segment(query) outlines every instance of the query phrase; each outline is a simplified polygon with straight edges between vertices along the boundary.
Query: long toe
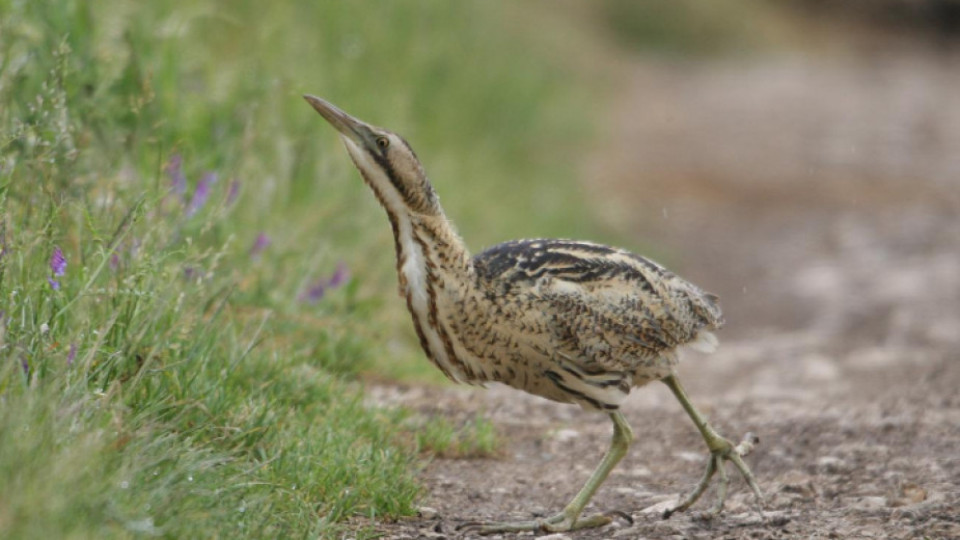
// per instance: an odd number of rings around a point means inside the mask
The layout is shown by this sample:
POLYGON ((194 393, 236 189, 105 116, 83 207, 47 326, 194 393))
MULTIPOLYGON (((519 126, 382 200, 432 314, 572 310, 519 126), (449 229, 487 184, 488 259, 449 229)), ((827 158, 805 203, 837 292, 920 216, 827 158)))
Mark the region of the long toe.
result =
POLYGON ((706 490, 715 474, 720 477, 717 486, 717 501, 707 515, 718 515, 722 510, 726 499, 728 479, 725 468, 725 460, 733 463, 753 493, 759 510, 762 514, 764 499, 761 491, 749 467, 742 458, 750 453, 759 440, 755 435, 749 432, 737 446, 724 439, 714 446, 704 474, 694 489, 673 508, 665 511, 663 515, 663 519, 668 519, 672 514, 686 510, 695 503, 706 490))
POLYGON ((764 497, 749 467, 743 460, 741 456, 737 454, 733 454, 726 459, 730 460, 735 466, 741 474, 742 477, 754 495, 758 510, 762 517, 764 504, 764 497))
POLYGON ((457 532, 463 535, 477 534, 478 535, 485 535, 517 532, 535 532, 541 530, 542 522, 537 519, 532 521, 501 522, 487 521, 477 521, 464 523, 456 527, 457 532))
POLYGON ((715 507, 715 512, 718 513, 722 510, 726 493, 727 478, 723 461, 729 461, 736 467, 744 481, 753 493, 759 510, 762 514, 764 499, 761 491, 750 468, 743 459, 759 443, 759 439, 752 433, 747 433, 737 446, 730 446, 730 450, 714 455, 719 458, 720 475, 720 482, 718 486, 718 500, 715 507))
POLYGON ((703 475, 695 487, 691 490, 689 494, 679 501, 677 505, 672 508, 665 510, 662 516, 663 519, 668 519, 675 513, 684 511, 694 504, 706 490, 713 476, 722 464, 716 455, 712 454, 709 458, 703 475))
MULTIPOLYGON (((597 514, 576 519, 561 513, 549 518, 535 520, 508 522, 468 522, 457 527, 457 531, 464 534, 490 535, 494 534, 528 532, 547 532, 556 533, 574 531, 584 529, 602 527, 612 522, 614 515, 602 514, 597 514)), ((632 522, 632 517, 628 520, 632 522)))

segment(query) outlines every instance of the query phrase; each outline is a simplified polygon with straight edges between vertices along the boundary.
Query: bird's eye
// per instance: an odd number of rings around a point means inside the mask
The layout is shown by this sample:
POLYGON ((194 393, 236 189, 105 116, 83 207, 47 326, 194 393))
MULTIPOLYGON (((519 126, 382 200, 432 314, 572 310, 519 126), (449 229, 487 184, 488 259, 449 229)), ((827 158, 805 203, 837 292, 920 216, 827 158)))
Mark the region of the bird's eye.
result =
POLYGON ((385 149, 389 146, 390 142, 388 138, 386 137, 379 137, 376 139, 376 143, 380 148, 385 149))

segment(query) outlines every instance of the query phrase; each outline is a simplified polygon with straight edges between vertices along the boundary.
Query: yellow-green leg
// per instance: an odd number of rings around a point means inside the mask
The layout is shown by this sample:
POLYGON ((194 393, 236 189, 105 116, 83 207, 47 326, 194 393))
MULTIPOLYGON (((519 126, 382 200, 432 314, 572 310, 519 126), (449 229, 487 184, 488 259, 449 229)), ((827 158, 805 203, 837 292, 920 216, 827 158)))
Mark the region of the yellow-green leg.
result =
POLYGON ((684 511, 694 504, 706 490, 714 474, 718 474, 720 479, 717 488, 717 502, 709 513, 716 514, 722 510, 727 491, 727 475, 724 466, 725 459, 731 461, 739 471, 755 496, 759 507, 763 506, 763 497, 752 473, 742 458, 747 455, 759 441, 753 433, 748 433, 740 444, 735 446, 728 440, 719 435, 693 405, 676 376, 672 375, 662 380, 671 390, 693 421, 703 437, 711 453, 703 476, 693 490, 675 507, 664 512, 663 517, 667 520, 674 512, 684 511))
POLYGON ((615 466, 626 453, 633 438, 633 432, 620 412, 614 412, 609 415, 614 425, 614 429, 610 447, 595 470, 580 491, 560 513, 546 519, 512 522, 477 522, 467 523, 458 528, 462 532, 474 532, 481 535, 511 532, 531 531, 562 532, 602 526, 611 522, 613 517, 603 514, 597 514, 581 519, 580 515, 584 508, 615 466))

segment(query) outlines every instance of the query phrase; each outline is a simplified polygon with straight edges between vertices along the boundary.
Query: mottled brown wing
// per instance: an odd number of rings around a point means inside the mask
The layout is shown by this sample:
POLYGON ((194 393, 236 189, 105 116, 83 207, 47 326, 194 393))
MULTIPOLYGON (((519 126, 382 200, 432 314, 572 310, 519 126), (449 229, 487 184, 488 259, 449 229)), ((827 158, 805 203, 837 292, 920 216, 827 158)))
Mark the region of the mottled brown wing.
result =
POLYGON ((496 245, 473 259, 483 280, 498 287, 527 289, 528 296, 538 299, 544 312, 564 315, 552 318, 559 344, 557 353, 586 371, 612 371, 633 369, 638 360, 655 357, 693 339, 699 329, 705 326, 716 327, 723 323, 714 298, 650 260, 625 251, 597 244, 562 240, 523 240, 496 245))

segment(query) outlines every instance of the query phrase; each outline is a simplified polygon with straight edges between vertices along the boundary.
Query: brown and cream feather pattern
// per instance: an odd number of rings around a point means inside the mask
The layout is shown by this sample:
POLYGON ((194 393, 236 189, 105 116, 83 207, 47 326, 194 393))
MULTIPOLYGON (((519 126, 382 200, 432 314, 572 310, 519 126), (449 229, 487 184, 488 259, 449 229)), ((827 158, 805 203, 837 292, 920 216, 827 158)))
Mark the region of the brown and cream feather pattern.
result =
POLYGON ((498 245, 472 258, 477 277, 477 288, 486 294, 488 305, 496 306, 483 320, 492 327, 506 333, 519 326, 513 337, 525 354, 514 355, 512 363, 534 369, 542 378, 532 389, 528 380, 499 376, 494 379, 560 401, 573 401, 589 408, 615 410, 633 387, 670 375, 677 360, 677 348, 686 344, 709 349, 717 343, 711 332, 724 324, 717 299, 653 262, 630 252, 593 243, 563 240, 523 240, 498 245))
POLYGON ((711 332, 724 324, 716 297, 707 293, 651 261, 626 251, 592 243, 563 240, 527 240, 502 243, 470 259, 462 243, 442 215, 420 220, 411 228, 412 242, 398 239, 398 245, 417 245, 424 258, 425 311, 415 309, 416 281, 403 270, 406 260, 401 247, 398 266, 408 303, 422 346, 432 360, 453 380, 477 384, 493 380, 556 401, 577 403, 589 409, 616 410, 632 388, 669 375, 677 361, 677 348, 686 345, 708 349, 717 343, 711 332))

